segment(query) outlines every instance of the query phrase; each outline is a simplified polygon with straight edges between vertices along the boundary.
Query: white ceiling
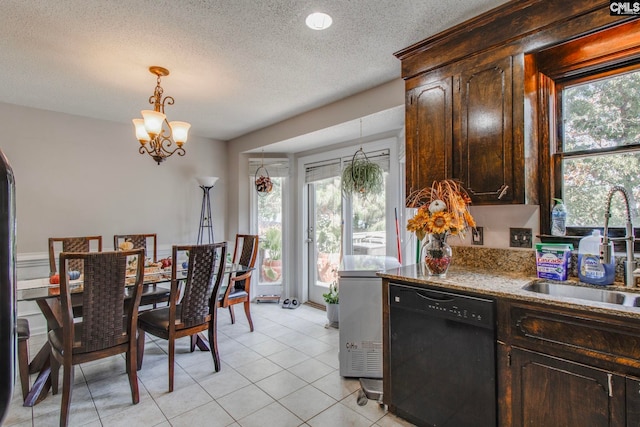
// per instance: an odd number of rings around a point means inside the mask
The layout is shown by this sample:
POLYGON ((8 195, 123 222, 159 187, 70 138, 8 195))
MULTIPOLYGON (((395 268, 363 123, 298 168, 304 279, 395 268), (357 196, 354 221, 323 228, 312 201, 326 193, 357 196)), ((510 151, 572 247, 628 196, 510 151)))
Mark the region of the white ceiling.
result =
MULTIPOLYGON (((111 0, 0 0, 0 102, 9 103, 126 123, 149 107, 147 101, 155 86, 155 76, 147 72, 150 65, 167 67, 172 74, 162 79, 164 94, 175 97, 175 104, 166 109, 168 119, 192 122, 192 133, 217 140, 229 140, 400 77, 400 62, 393 53, 505 2, 501 0, 111 0), (314 31, 304 25, 305 16, 314 11, 323 11, 333 16, 333 25, 325 31, 314 31)), ((388 120, 403 120, 396 110, 388 120)), ((300 140, 290 146, 301 149, 300 140)), ((316 134, 309 138, 325 138, 316 134)), ((351 135, 358 126, 350 128, 351 135)))

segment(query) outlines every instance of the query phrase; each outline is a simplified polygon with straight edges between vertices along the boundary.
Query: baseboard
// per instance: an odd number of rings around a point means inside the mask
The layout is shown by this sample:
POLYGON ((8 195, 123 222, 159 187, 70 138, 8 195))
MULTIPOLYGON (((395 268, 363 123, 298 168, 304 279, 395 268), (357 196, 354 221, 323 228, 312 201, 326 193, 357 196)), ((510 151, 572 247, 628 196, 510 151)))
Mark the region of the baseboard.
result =
POLYGON ((322 304, 320 304, 310 301, 306 301, 304 304, 320 310, 326 311, 326 305, 322 304))

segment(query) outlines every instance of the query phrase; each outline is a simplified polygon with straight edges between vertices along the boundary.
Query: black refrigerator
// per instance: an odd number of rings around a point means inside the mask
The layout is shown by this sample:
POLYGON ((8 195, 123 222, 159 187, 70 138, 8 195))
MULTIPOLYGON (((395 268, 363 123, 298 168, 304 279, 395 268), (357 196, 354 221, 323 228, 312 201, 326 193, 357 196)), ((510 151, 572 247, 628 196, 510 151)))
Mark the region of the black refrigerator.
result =
POLYGON ((15 377, 16 317, 16 297, 15 286, 16 282, 15 259, 15 237, 16 233, 15 208, 15 185, 13 171, 4 153, 0 150, 0 353, 0 426, 4 420, 7 414, 13 392, 15 377))

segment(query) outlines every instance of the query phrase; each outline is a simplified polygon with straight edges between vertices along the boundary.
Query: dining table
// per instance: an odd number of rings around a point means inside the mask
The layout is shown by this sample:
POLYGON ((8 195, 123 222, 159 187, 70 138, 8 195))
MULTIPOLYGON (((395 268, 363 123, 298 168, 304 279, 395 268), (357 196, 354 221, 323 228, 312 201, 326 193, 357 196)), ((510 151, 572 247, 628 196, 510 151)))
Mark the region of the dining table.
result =
MULTIPOLYGON (((34 301, 47 321, 47 329, 51 330, 62 327, 62 309, 60 299, 60 285, 50 283, 50 277, 24 280, 18 280, 16 284, 16 295, 18 301, 34 301)), ((31 407, 45 399, 51 387, 51 371, 50 362, 51 348, 47 339, 29 364, 29 374, 38 374, 22 406, 31 407)), ((166 301, 169 297, 171 284, 171 267, 157 271, 145 272, 144 276, 140 306, 155 304, 163 299, 166 301)), ((80 313, 83 288, 83 280, 69 280, 72 304, 80 313)), ((227 263, 225 267, 225 275, 236 273, 243 273, 254 269, 240 264, 227 263)), ((206 338, 198 334, 196 341, 197 347, 203 351, 210 351, 206 338)), ((187 269, 177 269, 177 280, 186 280, 187 269)), ((125 289, 125 302, 129 292, 128 287, 136 281, 128 277, 125 289)), ((218 293, 223 293, 228 281, 224 281, 218 293)))

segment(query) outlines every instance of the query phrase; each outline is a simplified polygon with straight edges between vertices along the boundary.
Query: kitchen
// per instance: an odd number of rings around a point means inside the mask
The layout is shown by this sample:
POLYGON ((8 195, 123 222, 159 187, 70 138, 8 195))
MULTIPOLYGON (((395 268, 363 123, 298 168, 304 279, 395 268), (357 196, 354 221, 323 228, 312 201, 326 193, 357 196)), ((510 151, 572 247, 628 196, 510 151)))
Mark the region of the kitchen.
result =
MULTIPOLYGON (((469 76, 474 75, 465 71, 469 63, 457 69, 453 59, 446 59, 445 52, 449 51, 458 58, 465 58, 477 50, 492 51, 492 46, 508 39, 509 44, 500 54, 516 58, 506 65, 512 74, 512 104, 499 104, 498 108, 511 111, 510 124, 497 143, 510 143, 513 149, 500 159, 504 176, 512 180, 500 201, 485 201, 489 206, 472 206, 472 212, 477 222, 485 229, 484 242, 487 247, 508 248, 509 228, 531 228, 533 235, 548 234, 552 191, 542 191, 542 187, 552 189, 551 172, 547 175, 541 172, 552 167, 543 155, 548 146, 537 146, 536 141, 544 141, 545 128, 536 114, 542 107, 538 106, 536 91, 528 87, 534 82, 525 79, 527 66, 533 58, 524 54, 574 38, 575 34, 586 34, 596 28, 613 27, 616 22, 625 19, 611 17, 604 2, 582 2, 570 5, 548 2, 543 7, 533 2, 519 2, 519 10, 527 10, 517 19, 504 17, 494 23, 502 31, 492 31, 493 40, 483 32, 472 38, 451 32, 449 40, 434 40, 432 51, 420 45, 415 52, 425 49, 426 54, 446 63, 443 74, 469 76), (572 23, 560 28, 535 23, 533 10, 536 6, 546 10, 540 13, 551 22, 572 23), (538 37, 534 36, 539 28, 545 28, 538 37), (509 34, 510 29, 520 35, 509 34)), ((170 163, 164 164, 180 181, 155 174, 152 184, 146 185, 145 191, 155 195, 164 192, 181 197, 176 201, 166 203, 188 204, 197 199, 198 194, 196 185, 185 187, 184 181, 199 170, 214 170, 226 179, 225 186, 218 187, 213 195, 215 204, 226 214, 217 218, 216 235, 231 235, 229 231, 247 228, 249 223, 249 189, 243 184, 247 175, 243 160, 259 155, 260 146, 255 143, 268 133, 257 132, 237 139, 237 143, 227 146, 223 143, 205 144, 193 144, 194 157, 215 159, 215 166, 198 159, 189 171, 181 170, 179 165, 170 163), (238 168, 227 166, 238 164, 238 168)), ((130 137, 129 129, 111 123, 64 117, 68 124, 60 125, 61 114, 3 105, 2 110, 10 140, 25 140, 34 144, 38 137, 31 134, 28 138, 8 125, 26 115, 34 115, 52 131, 63 133, 67 126, 75 128, 88 128, 89 133, 107 133, 119 141, 125 151, 130 137)), ((56 193, 54 188, 48 186, 47 177, 56 175, 56 168, 81 170, 93 161, 90 153, 86 153, 86 161, 75 160, 65 153, 75 153, 83 143, 83 139, 72 135, 66 145, 57 145, 58 151, 37 153, 38 162, 44 166, 42 170, 28 178, 28 186, 39 196, 56 193)), ((333 106, 339 110, 347 110, 352 103, 376 102, 370 109, 388 110, 404 103, 405 89, 412 90, 419 84, 414 80, 405 87, 403 82, 393 81, 333 106)), ((99 191, 116 193, 119 188, 144 182, 147 174, 154 173, 150 167, 132 183, 119 175, 100 183, 99 191)), ((409 182, 415 180, 418 186, 429 185, 433 177, 424 175, 422 169, 411 169, 411 147, 422 147, 421 143, 407 145, 407 189, 411 189, 409 182)), ((172 223, 178 231, 175 236, 181 236, 194 226, 186 210, 178 210, 179 215, 166 215, 159 219, 164 223, 172 223)), ((40 268, 37 254, 39 245, 38 230, 34 230, 33 237, 22 245, 25 249, 21 262, 40 268)), ((426 70, 437 75, 441 65, 433 63, 422 65, 409 56, 405 67, 403 58, 403 75, 408 77, 426 70)), ((20 222, 38 227, 38 219, 46 209, 30 209, 26 203, 21 201, 26 217, 20 222)), ((63 183, 62 188, 72 187, 75 194, 96 191, 89 181, 79 189, 75 184, 83 178, 80 174, 63 183)), ((470 179, 478 177, 478 171, 472 168, 464 169, 465 164, 447 163, 445 167, 461 167, 455 175, 470 179)), ((136 163, 105 153, 107 162, 132 170, 136 169, 136 163)), ((117 200, 123 209, 147 209, 143 202, 131 196, 125 200, 117 200)), ((298 262, 302 252, 294 244, 286 249, 291 264, 304 264, 298 262)), ((33 159, 20 154, 19 148, 11 147, 19 161, 18 167, 26 168, 33 159)), ((491 68, 504 75, 504 63, 488 53, 491 68)), ((304 272, 293 270, 287 278, 290 283, 303 283, 304 272)), ((445 133, 439 141, 458 144, 460 140, 457 135, 445 133)), ((107 206, 95 206, 90 212, 98 221, 107 206)), ((81 208, 70 194, 64 201, 72 210, 81 208)), ((453 131, 460 131, 455 110, 449 119, 453 131)), ((297 229, 292 235, 299 236, 304 235, 302 222, 296 221, 297 229)), ((539 61, 556 56, 562 52, 548 52, 549 56, 539 55, 539 61)), ((489 191, 499 196, 504 182, 489 191)), ((305 289, 290 289, 290 293, 305 294, 305 289)), ((407 238, 405 259, 412 252, 407 238)), ((394 137, 398 144, 404 141, 404 135, 394 137)), ((46 212, 56 220, 57 212, 46 212)), ((407 129, 407 141, 412 137, 407 129)), ((292 218, 297 218, 292 206, 292 218)), ((492 180, 496 175, 486 174, 492 180)), ((308 155, 318 154, 312 150, 308 155)), ((357 132, 353 140, 358 140, 357 132)))

